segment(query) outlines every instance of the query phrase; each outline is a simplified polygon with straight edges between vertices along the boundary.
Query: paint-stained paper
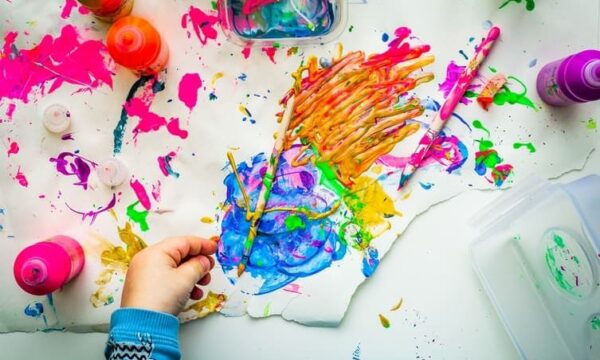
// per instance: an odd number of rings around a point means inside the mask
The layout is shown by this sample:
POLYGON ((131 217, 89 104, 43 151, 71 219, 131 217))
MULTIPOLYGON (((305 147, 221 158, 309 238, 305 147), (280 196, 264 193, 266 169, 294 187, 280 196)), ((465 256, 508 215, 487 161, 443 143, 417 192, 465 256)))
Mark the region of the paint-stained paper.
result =
MULTIPOLYGON (((169 68, 156 79, 140 78, 110 60, 102 43, 108 26, 95 20, 74 2, 1 2, 0 91, 0 140, 2 144, 0 190, 0 331, 67 329, 81 331, 104 330, 118 303, 129 262, 138 250, 169 236, 185 234, 222 237, 213 277, 201 302, 191 303, 180 318, 187 321, 220 312, 228 316, 248 315, 259 318, 275 315, 307 325, 334 326, 340 323, 359 285, 385 269, 377 269, 395 241, 420 241, 401 236, 413 219, 431 207, 468 189, 503 190, 531 172, 550 179, 583 166, 598 140, 596 127, 597 105, 591 104, 556 110, 544 105, 535 92, 535 78, 542 65, 584 48, 597 47, 598 6, 586 0, 537 5, 530 13, 515 4, 500 10, 495 2, 402 2, 381 0, 349 6, 349 17, 339 41, 311 47, 288 47, 283 41, 268 48, 245 48, 229 43, 219 27, 218 18, 209 1, 137 2, 135 12, 151 21, 169 45, 169 68), (22 247, 57 234, 69 235, 81 241, 87 254, 84 273, 51 297, 32 297, 19 290, 12 277, 12 261, 22 247), (397 192, 400 173, 433 116, 475 48, 492 24, 501 27, 503 35, 425 162, 404 190, 397 192), (239 281, 235 275, 248 225, 245 210, 254 208, 278 127, 277 118, 295 85, 298 92, 296 115, 273 187, 246 272, 239 281), (72 126, 59 136, 45 131, 41 113, 51 104, 63 104, 68 108, 72 126), (95 170, 114 155, 126 166, 123 184, 112 189, 101 183, 95 170), (485 113, 475 101, 488 79, 503 73, 508 81, 485 113), (578 18, 579 27, 562 27, 562 13, 578 18), (300 65, 308 66, 296 84, 292 75, 300 65), (232 152, 240 181, 234 175, 226 153, 232 152), (345 95, 343 90, 353 86, 362 88, 345 95), (346 96, 355 102, 335 104, 346 96), (246 204, 240 182, 249 198, 246 204)), ((462 221, 461 208, 448 215, 462 221)))

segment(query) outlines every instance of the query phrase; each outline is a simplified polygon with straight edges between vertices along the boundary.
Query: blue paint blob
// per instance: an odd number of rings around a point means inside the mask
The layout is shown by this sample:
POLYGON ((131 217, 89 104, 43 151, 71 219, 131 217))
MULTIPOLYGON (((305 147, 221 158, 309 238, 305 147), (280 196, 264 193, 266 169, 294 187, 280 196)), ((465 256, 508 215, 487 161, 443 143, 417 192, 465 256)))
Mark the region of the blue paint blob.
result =
POLYGON ((388 42, 389 40, 389 35, 387 33, 383 33, 381 38, 383 42, 388 42))
POLYGON ((420 186, 425 190, 430 190, 434 185, 433 183, 429 183, 419 182, 420 186))
POLYGON ((238 79, 242 81, 246 81, 247 79, 247 74, 243 73, 241 73, 238 77, 238 79))
POLYGON ((536 66, 538 61, 537 58, 532 60, 531 60, 528 65, 529 68, 532 68, 536 66))
POLYGON ((459 54, 466 60, 469 60, 468 56, 466 54, 463 50, 459 50, 459 54))
POLYGON ((217 98, 216 94, 214 92, 214 91, 210 93, 209 96, 209 100, 212 101, 216 100, 217 98))
MULTIPOLYGON (((263 213, 246 270, 252 277, 261 278, 264 282, 256 294, 265 294, 279 289, 301 277, 308 277, 325 269, 345 256, 347 246, 339 239, 337 223, 328 217, 321 219, 313 219, 300 212, 278 210, 263 213), (285 221, 291 214, 299 217, 304 227, 291 230, 286 226, 285 221)), ((290 163, 298 153, 300 146, 295 146, 282 154, 270 197, 266 209, 277 207, 301 208, 320 213, 327 212, 339 200, 337 195, 319 184, 319 171, 310 163, 304 166, 292 167, 290 163)), ((235 271, 242 257, 245 240, 248 234, 250 223, 246 218, 246 211, 242 194, 232 172, 224 180, 227 190, 225 206, 228 209, 223 217, 221 239, 217 253, 217 259, 229 280, 234 284, 238 278, 235 271)), ((261 153, 253 158, 251 162, 238 164, 238 171, 251 202, 250 207, 254 210, 267 164, 265 155, 261 153)))
POLYGON ((29 304, 24 310, 24 314, 30 317, 32 317, 36 318, 41 316, 44 312, 44 308, 42 303, 36 302, 35 303, 29 304))
POLYGON ((373 247, 368 247, 365 251, 363 261, 362 272, 365 277, 371 277, 377 268, 380 262, 378 255, 378 250, 373 247))

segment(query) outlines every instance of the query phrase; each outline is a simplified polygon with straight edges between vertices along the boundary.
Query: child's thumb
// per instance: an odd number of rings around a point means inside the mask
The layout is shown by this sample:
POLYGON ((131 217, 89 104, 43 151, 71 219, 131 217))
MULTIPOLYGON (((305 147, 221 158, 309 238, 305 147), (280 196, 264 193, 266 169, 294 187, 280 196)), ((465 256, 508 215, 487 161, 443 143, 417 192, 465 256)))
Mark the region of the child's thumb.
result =
POLYGON ((191 286, 197 283, 201 279, 210 271, 211 265, 210 261, 207 256, 203 255, 198 255, 188 259, 178 267, 177 272, 185 279, 189 282, 191 286))

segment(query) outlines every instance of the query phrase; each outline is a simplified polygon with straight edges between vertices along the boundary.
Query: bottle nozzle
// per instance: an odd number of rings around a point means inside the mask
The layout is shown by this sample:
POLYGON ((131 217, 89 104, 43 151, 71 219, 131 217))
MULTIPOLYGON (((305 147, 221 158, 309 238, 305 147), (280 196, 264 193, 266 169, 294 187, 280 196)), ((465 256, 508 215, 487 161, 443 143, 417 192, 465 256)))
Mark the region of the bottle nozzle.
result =
POLYGON ((21 272, 21 276, 24 283, 30 286, 35 286, 39 285, 43 283, 47 280, 48 276, 47 268, 46 263, 39 259, 32 259, 23 265, 21 272))

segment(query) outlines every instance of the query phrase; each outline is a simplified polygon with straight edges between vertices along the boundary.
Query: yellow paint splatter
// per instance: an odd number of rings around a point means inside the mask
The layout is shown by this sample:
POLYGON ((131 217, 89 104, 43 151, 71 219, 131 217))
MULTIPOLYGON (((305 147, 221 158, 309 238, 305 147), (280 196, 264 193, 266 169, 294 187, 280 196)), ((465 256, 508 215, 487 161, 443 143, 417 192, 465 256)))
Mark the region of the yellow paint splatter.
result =
POLYGON ((211 224, 215 222, 213 218, 205 216, 200 219, 201 222, 207 224, 211 224))
POLYGON ((216 73, 215 73, 211 80, 211 87, 215 88, 216 82, 224 76, 224 73, 222 72, 218 72, 216 73))
POLYGON ((380 314, 378 314, 381 325, 385 328, 389 328, 391 324, 389 320, 384 315, 380 314))
POLYGON ((399 302, 394 306, 389 310, 391 311, 396 311, 400 309, 403 303, 403 298, 400 298, 399 302))
POLYGON ((203 318, 207 316, 212 313, 220 311, 223 306, 225 301, 227 300, 227 296, 224 294, 220 294, 209 291, 208 295, 203 299, 193 304, 184 310, 184 312, 190 311, 192 310, 196 312, 198 318, 203 318))
POLYGON ((407 200, 409 199, 411 195, 411 191, 408 191, 402 196, 402 200, 407 200))
POLYGON ((101 264, 106 268, 97 275, 95 283, 99 286, 95 293, 91 295, 90 301, 94 307, 104 306, 112 303, 112 294, 104 294, 105 288, 112 282, 114 274, 122 273, 126 273, 133 256, 143 249, 147 246, 143 239, 132 231, 131 223, 126 222, 124 228, 118 228, 118 236, 125 246, 116 246, 106 240, 96 237, 96 241, 94 245, 97 248, 102 248, 100 259, 101 264))
POLYGON ((396 210, 393 200, 387 194, 382 187, 380 183, 367 176, 361 176, 355 180, 354 184, 350 190, 357 197, 353 199, 349 197, 346 201, 353 201, 357 203, 353 208, 355 209, 355 217, 364 227, 372 232, 377 231, 388 230, 391 226, 386 219, 395 215, 402 216, 402 213, 396 210))

